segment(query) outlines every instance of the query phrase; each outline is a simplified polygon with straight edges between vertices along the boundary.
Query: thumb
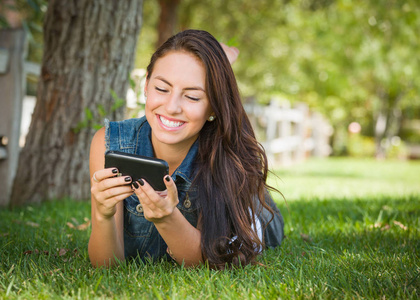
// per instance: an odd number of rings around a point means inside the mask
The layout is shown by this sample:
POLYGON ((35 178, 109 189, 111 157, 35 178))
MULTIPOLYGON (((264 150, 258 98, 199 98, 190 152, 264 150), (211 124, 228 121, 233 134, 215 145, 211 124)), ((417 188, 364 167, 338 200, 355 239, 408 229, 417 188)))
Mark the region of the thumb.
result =
POLYGON ((174 195, 177 199, 177 189, 175 184, 171 176, 167 175, 164 178, 164 182, 167 189, 168 195, 174 195))

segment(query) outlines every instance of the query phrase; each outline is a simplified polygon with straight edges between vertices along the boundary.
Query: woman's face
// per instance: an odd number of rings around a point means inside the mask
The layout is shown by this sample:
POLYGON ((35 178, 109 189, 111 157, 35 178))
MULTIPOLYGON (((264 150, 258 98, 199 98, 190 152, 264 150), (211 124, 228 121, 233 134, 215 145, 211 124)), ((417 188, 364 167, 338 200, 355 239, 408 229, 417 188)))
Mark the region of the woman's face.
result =
POLYGON ((152 142, 156 148, 156 143, 181 146, 189 148, 197 138, 200 131, 208 118, 212 112, 205 90, 205 70, 201 61, 194 56, 185 52, 176 52, 174 51, 167 54, 156 61, 152 73, 146 83, 145 90, 147 97, 146 106, 145 110, 147 119, 152 129, 152 142))

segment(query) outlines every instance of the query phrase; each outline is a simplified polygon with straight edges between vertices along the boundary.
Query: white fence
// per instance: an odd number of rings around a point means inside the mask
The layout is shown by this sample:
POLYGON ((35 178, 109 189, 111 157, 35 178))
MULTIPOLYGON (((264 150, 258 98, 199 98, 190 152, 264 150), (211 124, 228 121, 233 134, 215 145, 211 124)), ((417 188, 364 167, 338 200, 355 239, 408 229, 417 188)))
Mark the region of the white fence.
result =
POLYGON ((283 102, 279 105, 277 101, 272 101, 270 105, 266 106, 255 104, 245 104, 244 107, 250 119, 258 140, 259 140, 265 149, 271 166, 284 165, 290 165, 294 163, 302 161, 310 156, 323 157, 327 156, 331 154, 331 147, 329 141, 333 131, 331 126, 319 113, 311 112, 305 104, 299 104, 292 108, 289 102, 283 102))
POLYGON ((26 37, 23 29, 2 29, 0 32, 0 93, 1 91, 0 101, 1 105, 0 112, 0 207, 8 204, 10 194, 13 181, 17 168, 19 152, 19 137, 21 117, 22 103, 25 88, 25 75, 24 68, 26 67, 23 61, 26 52, 26 37))

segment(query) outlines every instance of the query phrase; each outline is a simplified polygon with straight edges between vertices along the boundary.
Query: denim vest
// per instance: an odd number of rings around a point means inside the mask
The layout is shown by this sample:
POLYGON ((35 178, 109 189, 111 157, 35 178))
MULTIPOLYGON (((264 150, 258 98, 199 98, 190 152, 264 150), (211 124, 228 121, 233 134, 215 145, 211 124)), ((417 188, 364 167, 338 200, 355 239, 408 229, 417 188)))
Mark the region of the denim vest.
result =
MULTIPOLYGON (((136 195, 134 194, 124 200, 124 249, 126 258, 133 258, 139 256, 141 259, 150 258, 154 260, 162 258, 171 259, 166 251, 168 246, 160 235, 153 223, 145 219, 142 207, 136 195)), ((151 140, 151 128, 145 117, 137 119, 129 119, 118 122, 111 122, 105 120, 106 135, 105 136, 106 150, 122 151, 128 153, 151 157, 155 157, 151 140)), ((186 219, 195 227, 197 226, 198 214, 196 197, 197 191, 195 187, 191 186, 193 175, 195 158, 198 151, 198 140, 191 147, 187 155, 181 164, 175 171, 172 176, 177 188, 179 201, 177 207, 186 219)), ((266 247, 274 247, 279 246, 283 237, 283 219, 278 209, 267 192, 266 200, 275 211, 274 220, 267 225, 272 216, 265 210, 258 216, 264 228, 264 239, 266 247)))

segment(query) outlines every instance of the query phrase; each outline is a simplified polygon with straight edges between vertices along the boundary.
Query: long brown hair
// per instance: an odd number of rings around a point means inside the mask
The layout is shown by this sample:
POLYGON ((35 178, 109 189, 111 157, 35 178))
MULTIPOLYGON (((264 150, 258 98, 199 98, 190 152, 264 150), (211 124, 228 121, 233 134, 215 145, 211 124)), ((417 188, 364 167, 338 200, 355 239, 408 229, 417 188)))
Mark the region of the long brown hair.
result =
POLYGON ((228 265, 242 265, 254 262, 257 254, 256 250, 263 246, 256 232, 252 227, 256 228, 256 216, 263 206, 272 212, 271 208, 265 203, 265 195, 267 188, 266 180, 268 171, 266 154, 256 139, 251 125, 243 107, 235 77, 227 57, 220 44, 212 35, 205 31, 199 30, 186 30, 168 39, 153 55, 147 70, 150 77, 156 61, 171 51, 182 51, 193 54, 202 62, 206 71, 206 81, 205 86, 207 97, 216 118, 213 122, 206 122, 199 135, 199 151, 197 159, 198 169, 193 184, 198 190, 198 203, 200 210, 199 227, 201 231, 201 247, 203 256, 211 266, 218 268, 224 268, 228 265))

